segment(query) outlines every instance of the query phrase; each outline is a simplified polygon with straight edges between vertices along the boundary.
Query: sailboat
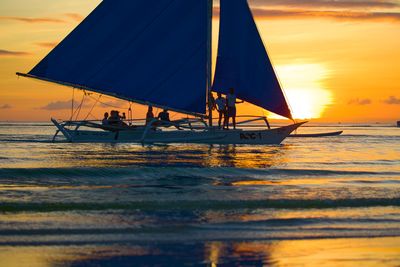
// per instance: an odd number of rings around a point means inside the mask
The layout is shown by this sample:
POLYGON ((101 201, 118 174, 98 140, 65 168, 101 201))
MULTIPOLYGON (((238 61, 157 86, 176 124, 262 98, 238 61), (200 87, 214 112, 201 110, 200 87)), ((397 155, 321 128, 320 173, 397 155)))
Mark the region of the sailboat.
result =
POLYGON ((218 144, 279 144, 303 123, 294 123, 280 128, 270 128, 266 117, 252 116, 239 123, 241 127, 234 130, 223 130, 213 125, 212 110, 212 92, 227 94, 230 88, 234 88, 237 98, 292 120, 292 114, 256 25, 247 0, 220 0, 220 27, 218 51, 214 78, 212 82, 212 36, 213 0, 103 0, 93 12, 41 61, 28 73, 17 73, 17 75, 67 86, 84 91, 110 96, 127 101, 161 108, 188 115, 186 119, 160 123, 156 118, 145 124, 128 127, 105 127, 97 121, 84 120, 52 121, 57 128, 54 138, 61 132, 69 142, 125 142, 148 143, 195 143, 218 144), (262 129, 253 130, 244 127, 258 121, 267 122, 262 129))

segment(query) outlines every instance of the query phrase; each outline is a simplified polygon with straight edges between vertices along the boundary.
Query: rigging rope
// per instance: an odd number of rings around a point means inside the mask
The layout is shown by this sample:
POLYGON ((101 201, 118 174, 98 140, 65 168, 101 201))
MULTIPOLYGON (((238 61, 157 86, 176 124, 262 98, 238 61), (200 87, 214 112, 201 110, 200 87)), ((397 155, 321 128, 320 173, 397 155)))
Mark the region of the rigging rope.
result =
POLYGON ((98 99, 96 100, 92 107, 87 115, 84 120, 88 120, 86 119, 91 115, 94 117, 91 113, 99 101, 102 96, 103 95, 99 95, 98 99))
MULTIPOLYGON (((91 112, 92 112, 96 104, 99 103, 104 106, 105 106, 117 109, 127 109, 128 113, 128 115, 127 119, 130 125, 134 124, 133 123, 133 110, 132 108, 133 102, 129 101, 129 107, 127 108, 110 104, 99 100, 101 99, 99 98, 107 98, 107 96, 102 95, 98 98, 97 99, 89 94, 88 93, 89 98, 95 101, 95 104, 86 118, 90 115, 93 117, 95 117, 91 112)), ((114 100, 114 99, 109 97, 109 99, 114 100)))
POLYGON ((86 92, 87 91, 83 90, 84 93, 80 104, 77 110, 77 113, 75 119, 76 121, 78 118, 83 105, 85 97, 86 97, 86 92))
MULTIPOLYGON (((105 102, 99 101, 97 102, 104 106, 110 107, 112 108, 121 109, 121 106, 116 106, 105 102)), ((92 100, 97 101, 94 97, 90 96, 89 96, 92 100)), ((106 96, 103 96, 103 98, 106 98, 106 96)), ((113 99, 111 98, 110 98, 108 99, 113 99)), ((123 107, 122 109, 124 109, 123 107)))
POLYGON ((71 114, 70 121, 72 121, 74 114, 74 100, 75 92, 75 88, 73 88, 72 96, 71 107, 71 114))

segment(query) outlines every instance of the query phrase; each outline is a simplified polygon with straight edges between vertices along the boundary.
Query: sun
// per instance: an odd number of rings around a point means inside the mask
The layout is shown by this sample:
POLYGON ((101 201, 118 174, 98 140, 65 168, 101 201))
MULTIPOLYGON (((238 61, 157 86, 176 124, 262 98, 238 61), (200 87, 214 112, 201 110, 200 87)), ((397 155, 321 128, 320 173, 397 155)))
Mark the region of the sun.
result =
POLYGON ((322 89, 310 88, 311 89, 297 88, 292 88, 285 91, 292 111, 293 117, 296 119, 310 119, 321 118, 322 114, 325 109, 331 102, 332 95, 330 91, 322 89))
POLYGON ((295 64, 291 65, 285 65, 277 66, 276 70, 279 77, 289 103, 294 119, 305 119, 320 118, 327 106, 333 103, 333 97, 331 91, 323 88, 323 82, 325 78, 329 76, 329 72, 323 65, 317 64, 295 64))

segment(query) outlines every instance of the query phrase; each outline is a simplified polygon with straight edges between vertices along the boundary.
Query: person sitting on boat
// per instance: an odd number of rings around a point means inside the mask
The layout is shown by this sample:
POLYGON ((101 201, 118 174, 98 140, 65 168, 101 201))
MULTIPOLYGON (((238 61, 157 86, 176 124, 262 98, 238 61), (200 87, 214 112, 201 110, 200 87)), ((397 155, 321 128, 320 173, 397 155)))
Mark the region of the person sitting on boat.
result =
POLYGON ((218 125, 219 128, 221 128, 221 122, 223 117, 224 119, 223 125, 225 125, 226 115, 226 99, 222 97, 221 93, 218 93, 217 95, 217 99, 215 99, 214 103, 214 107, 215 107, 219 114, 218 125))
POLYGON ((154 119, 153 108, 152 106, 149 106, 148 109, 146 116, 146 125, 152 121, 154 119))
POLYGON ((158 114, 158 119, 162 121, 169 122, 170 120, 169 113, 167 109, 164 109, 163 111, 158 114))
POLYGON ((126 116, 125 112, 123 112, 121 117, 119 114, 119 116, 122 121, 125 120, 126 120, 126 116))
POLYGON ((109 116, 108 121, 109 125, 118 126, 127 126, 127 124, 122 121, 123 116, 121 116, 119 115, 119 111, 113 110, 109 113, 111 113, 110 118, 109 116))
POLYGON ((236 129, 236 104, 243 103, 245 102, 243 101, 236 101, 236 96, 234 91, 234 87, 229 89, 229 93, 226 97, 227 109, 226 114, 227 112, 227 115, 225 123, 226 129, 229 129, 229 118, 232 118, 233 126, 234 129, 236 129))
POLYGON ((107 126, 105 125, 109 125, 109 119, 108 121, 109 116, 108 112, 105 112, 104 115, 104 117, 102 121, 102 125, 107 126))
POLYGON ((118 123, 120 119, 118 115, 117 111, 113 110, 111 110, 110 115, 108 119, 108 124, 110 125, 114 125, 118 124, 118 123))

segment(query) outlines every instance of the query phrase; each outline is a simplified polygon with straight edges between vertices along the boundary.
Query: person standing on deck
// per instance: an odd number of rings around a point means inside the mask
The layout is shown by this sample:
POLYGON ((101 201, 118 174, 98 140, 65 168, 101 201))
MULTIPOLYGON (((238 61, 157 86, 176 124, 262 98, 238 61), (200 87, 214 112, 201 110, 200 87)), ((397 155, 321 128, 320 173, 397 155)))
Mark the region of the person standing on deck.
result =
POLYGON ((223 125, 224 126, 225 126, 226 116, 226 99, 222 97, 221 93, 218 93, 217 96, 218 96, 216 100, 215 98, 214 106, 218 112, 219 114, 218 127, 221 128, 221 124, 222 118, 224 118, 223 125))
POLYGON ((227 109, 227 117, 225 123, 226 129, 229 129, 229 118, 232 118, 233 126, 234 129, 236 129, 236 104, 243 103, 245 102, 243 101, 236 101, 236 96, 234 91, 234 87, 229 89, 229 93, 226 97, 227 109))

